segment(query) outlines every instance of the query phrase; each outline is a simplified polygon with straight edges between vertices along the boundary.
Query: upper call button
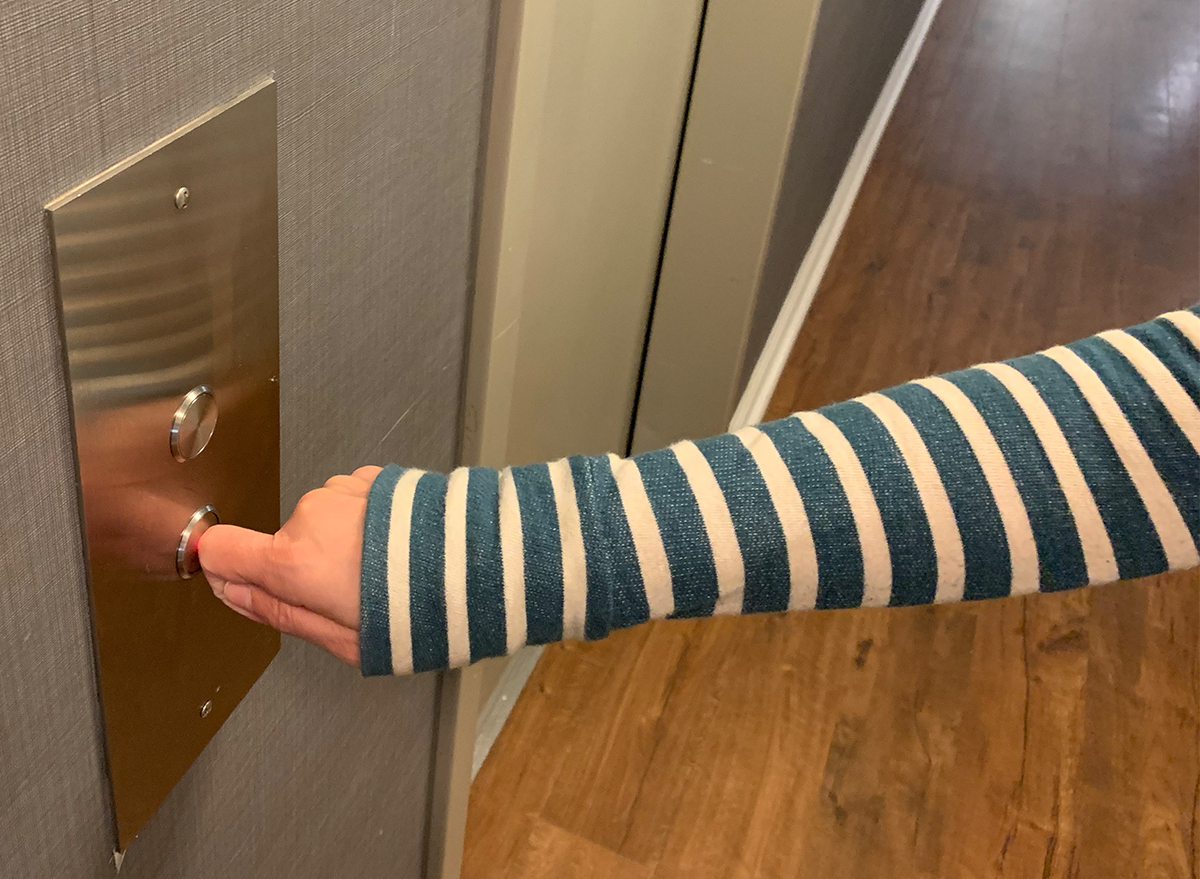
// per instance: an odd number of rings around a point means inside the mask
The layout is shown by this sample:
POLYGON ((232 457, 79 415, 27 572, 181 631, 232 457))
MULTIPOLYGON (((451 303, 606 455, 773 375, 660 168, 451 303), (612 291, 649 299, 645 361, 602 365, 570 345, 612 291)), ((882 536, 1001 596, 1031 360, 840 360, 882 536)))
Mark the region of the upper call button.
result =
POLYGON ((172 456, 178 461, 183 462, 194 458, 203 452, 210 440, 217 421, 217 405, 212 388, 205 384, 194 388, 182 399, 173 417, 169 438, 172 456))

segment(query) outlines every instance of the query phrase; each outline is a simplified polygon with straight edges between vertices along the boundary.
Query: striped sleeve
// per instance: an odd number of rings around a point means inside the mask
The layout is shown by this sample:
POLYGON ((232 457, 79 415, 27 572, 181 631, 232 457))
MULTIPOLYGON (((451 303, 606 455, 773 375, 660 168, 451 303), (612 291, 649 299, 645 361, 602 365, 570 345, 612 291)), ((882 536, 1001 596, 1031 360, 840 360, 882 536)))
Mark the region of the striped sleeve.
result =
POLYGON ((448 475, 388 466, 369 493, 363 541, 360 637, 363 674, 403 674, 457 666, 562 639, 593 639, 651 619, 983 599, 1095 585, 1200 565, 1200 305, 1124 330, 1112 331, 1036 354, 924 379, 770 423, 629 458, 580 456, 509 469, 461 468, 448 475))

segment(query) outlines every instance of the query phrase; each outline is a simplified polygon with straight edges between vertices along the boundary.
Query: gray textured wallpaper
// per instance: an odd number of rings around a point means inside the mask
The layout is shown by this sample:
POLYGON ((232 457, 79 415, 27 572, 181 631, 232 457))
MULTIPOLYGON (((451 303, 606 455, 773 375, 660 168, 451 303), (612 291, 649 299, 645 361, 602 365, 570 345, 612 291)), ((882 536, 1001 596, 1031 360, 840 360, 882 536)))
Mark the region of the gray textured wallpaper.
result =
MULTIPOLYGON (((87 604, 48 238, 41 208, 48 200, 269 75, 278 80, 284 507, 329 475, 363 463, 398 460, 442 469, 452 464, 470 279, 474 194, 491 25, 491 0, 318 0, 312 3, 254 0, 9 0, 0 16, 0 877, 87 879, 112 875, 111 830, 94 689, 87 604)), ((414 877, 420 869, 436 694, 434 677, 369 682, 299 641, 287 639, 277 659, 128 851, 121 877, 414 877)))
POLYGON ((924 0, 823 0, 784 172, 743 365, 741 385, 744 389, 782 306, 800 264, 834 194, 849 157, 921 9, 924 0))

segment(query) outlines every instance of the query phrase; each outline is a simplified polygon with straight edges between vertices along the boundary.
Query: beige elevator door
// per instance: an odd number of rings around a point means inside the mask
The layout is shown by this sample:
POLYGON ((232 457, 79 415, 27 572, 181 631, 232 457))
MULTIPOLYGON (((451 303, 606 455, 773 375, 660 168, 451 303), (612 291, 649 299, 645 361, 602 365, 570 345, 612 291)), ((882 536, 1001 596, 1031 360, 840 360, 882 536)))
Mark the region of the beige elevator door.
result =
MULTIPOLYGON (((526 0, 514 19, 512 3, 502 23, 498 59, 515 46, 505 99, 511 102, 506 156, 498 162, 495 139, 489 145, 476 319, 479 336, 472 341, 473 389, 468 390, 465 458, 490 465, 526 463, 576 453, 625 452, 646 335, 646 328, 694 64, 703 0, 526 0)), ((506 89, 504 71, 497 69, 497 90, 506 89)))

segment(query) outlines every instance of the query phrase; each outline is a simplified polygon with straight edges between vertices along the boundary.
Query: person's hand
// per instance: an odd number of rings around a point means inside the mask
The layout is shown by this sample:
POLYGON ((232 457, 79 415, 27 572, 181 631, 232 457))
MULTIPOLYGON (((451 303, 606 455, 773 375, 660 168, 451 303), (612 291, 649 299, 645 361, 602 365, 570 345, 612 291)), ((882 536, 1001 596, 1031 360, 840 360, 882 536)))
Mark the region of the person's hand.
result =
POLYGON ((215 594, 230 608, 251 619, 313 643, 353 666, 359 666, 359 617, 362 540, 368 492, 381 467, 370 466, 329 479, 324 486, 303 496, 289 519, 274 536, 229 525, 215 525, 203 535, 199 547, 201 566, 215 594))

